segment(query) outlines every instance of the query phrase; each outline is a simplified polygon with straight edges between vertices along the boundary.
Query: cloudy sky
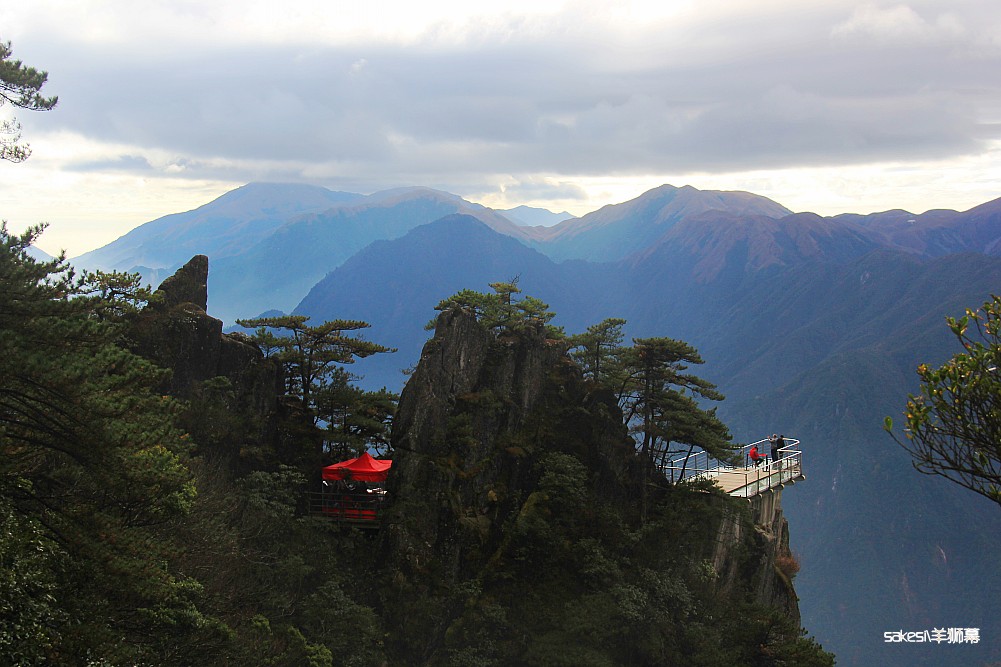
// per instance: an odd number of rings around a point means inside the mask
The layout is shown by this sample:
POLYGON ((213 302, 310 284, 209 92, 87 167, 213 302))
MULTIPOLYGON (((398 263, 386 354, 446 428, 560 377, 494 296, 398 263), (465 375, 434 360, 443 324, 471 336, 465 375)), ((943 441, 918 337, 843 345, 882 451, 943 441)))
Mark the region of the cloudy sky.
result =
POLYGON ((132 227, 168 213, 188 210, 248 181, 307 182, 362 193, 403 185, 428 185, 498 208, 529 204, 579 214, 631 198, 662 183, 710 189, 750 190, 793 208, 827 214, 893 209, 968 208, 1001 195, 1001 3, 994 0, 660 0, 655 2, 518 0, 485 4, 469 0, 380 1, 130 0, 6 0, 0 7, 0 40, 12 42, 15 57, 50 73, 44 92, 60 96, 52 113, 17 113, 34 153, 25 164, 0 163, 0 215, 15 230, 40 221, 50 225, 39 246, 76 255, 109 242, 132 227))

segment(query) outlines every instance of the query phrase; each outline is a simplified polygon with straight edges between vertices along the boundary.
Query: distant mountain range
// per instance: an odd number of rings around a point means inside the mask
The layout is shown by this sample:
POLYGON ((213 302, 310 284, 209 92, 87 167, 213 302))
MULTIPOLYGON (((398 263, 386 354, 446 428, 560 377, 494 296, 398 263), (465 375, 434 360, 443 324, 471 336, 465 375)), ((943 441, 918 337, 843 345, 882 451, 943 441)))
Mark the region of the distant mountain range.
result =
POLYGON ((535 226, 550 227, 568 219, 572 219, 577 217, 565 211, 560 213, 555 213, 546 209, 526 206, 522 205, 511 209, 503 209, 499 211, 501 213, 511 221, 521 226, 535 226))
POLYGON ((1001 199, 964 212, 937 210, 918 215, 902 211, 829 217, 792 212, 774 201, 753 194, 661 186, 632 200, 547 227, 434 190, 413 188, 361 196, 308 186, 251 184, 190 212, 153 221, 72 263, 166 274, 198 252, 210 255, 209 311, 229 322, 273 309, 309 315, 317 322, 336 317, 370 321, 368 337, 400 351, 363 360, 354 369, 368 386, 399 388, 406 378, 400 371, 416 362, 437 302, 463 288, 487 291, 489 282, 517 278, 524 292, 548 302, 569 333, 609 317, 626 317, 629 336, 665 335, 690 341, 708 362, 696 372, 716 383, 727 397, 718 410, 741 442, 778 432, 803 440, 807 480, 786 490, 783 503, 791 524, 792 546, 804 564, 796 582, 805 626, 846 665, 965 665, 1001 661, 1001 608, 996 600, 1001 574, 1001 518, 996 506, 943 481, 916 474, 907 457, 880 429, 883 415, 899 415, 908 392, 916 390, 915 364, 940 362, 956 351, 943 320, 1001 290, 1001 199), (883 644, 883 631, 979 626, 984 641, 976 647, 904 647, 883 644))
MULTIPOLYGON (((240 317, 252 317, 267 309, 291 310, 321 278, 373 241, 398 238, 415 227, 457 212, 475 217, 494 231, 515 238, 556 260, 579 259, 598 261, 617 259, 650 246, 678 222, 708 211, 779 216, 789 211, 764 197, 738 192, 717 192, 662 186, 622 205, 608 206, 579 219, 571 218, 553 226, 526 226, 525 221, 545 219, 548 212, 521 206, 508 212, 518 223, 499 212, 467 201, 455 195, 426 188, 403 188, 366 195, 330 191, 314 185, 250 183, 192 211, 167 216, 142 225, 109 245, 72 259, 77 267, 138 272, 154 286, 195 254, 207 254, 213 262, 209 288, 211 312, 229 323, 240 317)), ((549 214, 549 220, 562 214, 549 214)))
POLYGON ((152 269, 170 269, 180 266, 195 254, 206 254, 215 260, 239 254, 273 233, 290 219, 301 214, 323 211, 337 206, 362 200, 364 195, 331 191, 324 188, 310 185, 256 183, 238 188, 192 211, 168 215, 139 226, 112 243, 73 259, 73 263, 79 266, 123 270, 135 267, 148 267, 152 269))
POLYGON ((27 250, 28 254, 33 258, 38 261, 43 262, 50 261, 55 258, 44 251, 34 246, 29 246, 27 250))
POLYGON ((689 186, 678 188, 668 185, 663 185, 625 203, 607 206, 574 220, 569 220, 544 230, 537 230, 534 239, 536 247, 555 259, 585 259, 593 261, 606 261, 620 259, 651 246, 681 221, 710 212, 777 218, 790 214, 789 210, 770 199, 744 192, 701 191, 689 186))

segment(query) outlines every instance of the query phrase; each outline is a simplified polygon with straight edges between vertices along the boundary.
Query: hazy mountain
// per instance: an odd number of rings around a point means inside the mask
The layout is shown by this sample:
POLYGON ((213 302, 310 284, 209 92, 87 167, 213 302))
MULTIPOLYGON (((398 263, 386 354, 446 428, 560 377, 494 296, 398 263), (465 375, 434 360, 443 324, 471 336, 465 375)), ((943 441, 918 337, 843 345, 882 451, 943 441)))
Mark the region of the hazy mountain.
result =
POLYGON ((389 190, 366 196, 306 185, 255 183, 236 189, 193 211, 165 216, 137 228, 108 245, 74 259, 73 264, 81 268, 117 269, 140 273, 145 281, 156 285, 197 253, 210 257, 210 310, 229 323, 239 317, 252 317, 267 309, 291 310, 318 280, 353 254, 375 240, 396 238, 414 227, 456 212, 475 216, 492 229, 515 238, 527 239, 527 232, 497 212, 449 193, 418 187, 389 190))
POLYGON ((108 245, 74 258, 72 262, 75 266, 89 268, 132 270, 136 267, 144 267, 148 270, 166 269, 168 275, 196 254, 204 254, 215 260, 243 252, 284 224, 289 218, 299 214, 324 210, 344 203, 362 200, 364 195, 332 191, 318 186, 298 184, 252 183, 229 192, 195 210, 165 216, 139 226, 108 245))
POLYGON ((500 212, 476 203, 470 202, 454 194, 425 187, 406 187, 377 192, 370 196, 373 205, 377 205, 388 208, 400 203, 417 198, 426 198, 448 203, 455 208, 454 212, 469 215, 475 217, 493 230, 503 234, 524 240, 530 238, 530 232, 521 228, 500 212))
POLYGON ((455 212, 475 216, 492 229, 523 241, 557 260, 577 255, 593 260, 621 257, 654 244, 678 222, 710 212, 782 216, 787 210, 765 198, 738 192, 703 192, 690 187, 662 186, 624 204, 606 207, 581 219, 570 219, 550 228, 519 226, 498 212, 447 193, 426 188, 399 188, 366 196, 331 191, 315 186, 276 184, 249 184, 193 211, 167 216, 143 225, 109 245, 73 260, 82 268, 112 268, 139 272, 153 286, 196 253, 209 255, 212 267, 210 278, 211 310, 228 322, 270 309, 290 310, 320 278, 373 240, 397 238, 412 228, 455 212))
MULTIPOLYGON (((836 299, 834 283, 821 279, 808 290, 799 288, 809 276, 825 276, 840 266, 881 248, 856 227, 842 225, 811 214, 796 214, 777 219, 762 217, 743 218, 719 212, 709 212, 678 223, 656 245, 621 262, 620 272, 628 282, 628 292, 617 297, 621 304, 617 310, 643 335, 666 335, 686 340, 699 340, 707 359, 719 363, 735 349, 746 351, 752 342, 756 349, 767 341, 775 341, 780 324, 792 310, 804 318, 818 317, 829 302, 836 299)), ((727 383, 739 383, 741 368, 754 363, 754 357, 737 356, 738 362, 727 369, 727 383)))
POLYGON ((788 209, 767 198, 743 192, 702 191, 689 186, 679 188, 665 184, 627 202, 603 207, 599 210, 545 229, 533 228, 535 247, 555 259, 588 259, 594 261, 609 261, 619 259, 648 247, 683 219, 712 211, 718 211, 744 216, 782 217, 791 213, 788 209))
POLYGON ((523 291, 544 300, 558 301, 565 306, 560 323, 579 328, 593 293, 607 284, 604 270, 579 261, 558 265, 540 253, 509 237, 494 232, 477 218, 456 214, 414 229, 399 239, 375 242, 334 270, 314 286, 293 313, 308 315, 317 322, 335 318, 361 319, 372 324, 365 336, 382 344, 400 349, 395 355, 383 355, 360 361, 352 371, 365 375, 365 384, 374 387, 386 385, 398 390, 406 379, 399 372, 416 362, 427 335, 423 326, 438 314, 433 308, 441 301, 464 288, 488 291, 487 283, 517 278, 523 291))
POLYGON ((475 217, 491 228, 512 236, 521 236, 520 229, 495 211, 468 202, 454 195, 425 188, 407 188, 377 193, 357 204, 341 206, 321 212, 297 216, 243 252, 225 257, 213 262, 209 281, 210 311, 229 323, 239 317, 251 317, 267 309, 291 310, 326 274, 373 241, 397 238, 412 229, 451 214, 462 213, 475 217))
POLYGON ((963 212, 941 209, 917 215, 901 210, 896 210, 867 215, 839 215, 836 220, 852 222, 882 235, 887 243, 925 255, 936 256, 964 252, 975 252, 1001 257, 1001 199, 996 199, 963 212))
POLYGON ((46 252, 35 246, 28 246, 27 251, 28 255, 37 261, 42 262, 50 261, 55 258, 46 252))
POLYGON ((565 211, 560 213, 555 213, 547 209, 521 205, 510 209, 502 209, 499 212, 516 224, 520 226, 532 226, 550 227, 568 219, 574 219, 578 217, 565 211))
MULTIPOLYGON (((837 232, 849 256, 873 246, 889 246, 933 256, 962 251, 1001 253, 1001 199, 961 213, 935 210, 918 216, 902 211, 823 218, 808 213, 790 217, 788 210, 769 199, 743 192, 701 191, 691 187, 662 186, 622 204, 608 206, 578 219, 569 219, 551 227, 519 226, 497 211, 466 201, 455 195, 425 188, 399 188, 367 196, 330 191, 316 186, 260 183, 241 187, 193 211, 166 216, 139 227, 109 245, 72 260, 81 268, 111 268, 136 271, 154 285, 196 253, 209 255, 212 265, 212 309, 228 321, 270 309, 290 310, 320 278, 371 241, 399 237, 413 227, 455 212, 473 215, 498 232, 523 241, 557 261, 572 258, 611 262, 634 254, 637 262, 665 247, 700 252, 700 265, 688 267, 704 279, 721 269, 724 256, 745 252, 757 269, 773 262, 778 266, 797 253, 809 254, 822 234, 837 232), (784 227, 779 236, 767 221, 784 227)), ((542 211, 520 206, 512 211, 542 211)), ((835 252, 828 242, 825 253, 835 252)))

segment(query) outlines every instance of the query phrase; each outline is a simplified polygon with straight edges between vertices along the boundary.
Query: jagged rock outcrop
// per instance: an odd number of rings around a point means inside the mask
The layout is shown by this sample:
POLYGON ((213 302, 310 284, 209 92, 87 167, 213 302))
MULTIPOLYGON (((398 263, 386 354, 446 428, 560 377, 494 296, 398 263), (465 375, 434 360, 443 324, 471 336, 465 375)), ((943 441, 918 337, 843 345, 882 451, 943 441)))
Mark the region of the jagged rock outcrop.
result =
POLYGON ((546 340, 543 327, 529 328, 497 337, 465 312, 454 308, 439 316, 434 337, 426 344, 419 365, 403 391, 393 428, 394 465, 390 488, 398 508, 406 511, 408 522, 392 524, 389 532, 392 556, 402 568, 420 570, 422 563, 436 562, 451 579, 459 575, 471 547, 497 546, 500 528, 533 490, 537 476, 532 470, 541 454, 553 447, 576 448, 575 454, 594 464, 607 488, 628 484, 622 451, 630 446, 614 404, 599 405, 607 396, 589 394, 576 367, 570 363, 561 344, 546 340), (577 407, 589 417, 574 424, 560 423, 542 424, 547 418, 560 419, 554 402, 577 407), (575 444, 564 437, 579 430, 575 444), (551 438, 553 428, 562 431, 560 439, 551 438))
POLYGON ((271 359, 266 359, 259 348, 244 334, 224 334, 222 322, 206 313, 207 297, 208 257, 197 255, 170 277, 163 281, 148 305, 136 318, 130 330, 130 337, 135 352, 172 372, 161 388, 164 394, 192 401, 196 409, 211 410, 212 414, 199 417, 208 420, 215 419, 240 420, 248 428, 252 440, 269 439, 282 388, 281 368, 271 359))
POLYGON ((686 649, 685 623, 700 623, 691 600, 708 586, 714 591, 704 604, 762 605, 778 609, 798 628, 799 617, 792 585, 775 564, 788 551, 787 532, 779 511, 752 506, 719 493, 683 491, 658 482, 634 449, 613 394, 585 381, 560 341, 547 340, 543 326, 493 332, 459 308, 440 314, 434 334, 402 394, 393 428, 394 464, 387 484, 394 502, 384 518, 377 570, 393 583, 384 601, 386 622, 394 628, 392 654, 406 655, 412 664, 459 664, 482 657, 485 664, 552 664, 550 650, 568 650, 577 624, 590 614, 608 624, 628 625, 610 645, 584 639, 589 648, 572 645, 582 662, 601 661, 607 652, 616 656, 610 664, 677 664, 686 649), (641 638, 658 636, 653 650, 641 638))
POLYGON ((206 255, 196 255, 172 275, 166 278, 160 285, 157 292, 162 299, 162 304, 168 308, 187 303, 193 304, 203 312, 207 310, 207 300, 208 296, 207 287, 209 260, 206 255))
MULTIPOLYGON (((590 472, 587 486, 599 494, 606 490, 620 493, 629 486, 629 440, 611 395, 589 392, 577 368, 566 357, 564 344, 546 339, 543 326, 495 335, 461 309, 445 310, 438 319, 434 337, 426 344, 420 361, 403 392, 393 427, 394 464, 388 486, 394 501, 384 536, 385 566, 397 573, 405 599, 422 599, 433 590, 484 577, 502 557, 510 523, 532 508, 547 454, 564 453, 585 464, 590 472)), ((396 621, 404 625, 428 620, 403 617, 396 621)), ((430 631, 422 626, 413 636, 430 631)))
POLYGON ((774 489, 754 497, 749 501, 748 512, 729 510, 725 512, 719 524, 718 535, 711 557, 720 590, 725 594, 744 586, 750 586, 757 603, 782 610, 799 625, 800 621, 798 598, 791 582, 799 566, 789 547, 789 528, 781 509, 781 489, 774 489))

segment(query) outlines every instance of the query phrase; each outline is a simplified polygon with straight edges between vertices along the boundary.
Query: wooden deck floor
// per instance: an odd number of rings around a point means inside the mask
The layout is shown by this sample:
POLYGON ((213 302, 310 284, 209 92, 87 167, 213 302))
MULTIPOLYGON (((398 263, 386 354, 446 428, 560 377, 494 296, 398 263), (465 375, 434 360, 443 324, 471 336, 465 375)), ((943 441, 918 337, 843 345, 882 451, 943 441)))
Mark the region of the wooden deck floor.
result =
POLYGON ((746 468, 720 469, 712 471, 711 475, 718 486, 728 493, 733 493, 748 486, 755 485, 757 490, 763 491, 776 486, 784 482, 793 481, 802 477, 802 473, 799 464, 781 469, 750 466, 746 468))

